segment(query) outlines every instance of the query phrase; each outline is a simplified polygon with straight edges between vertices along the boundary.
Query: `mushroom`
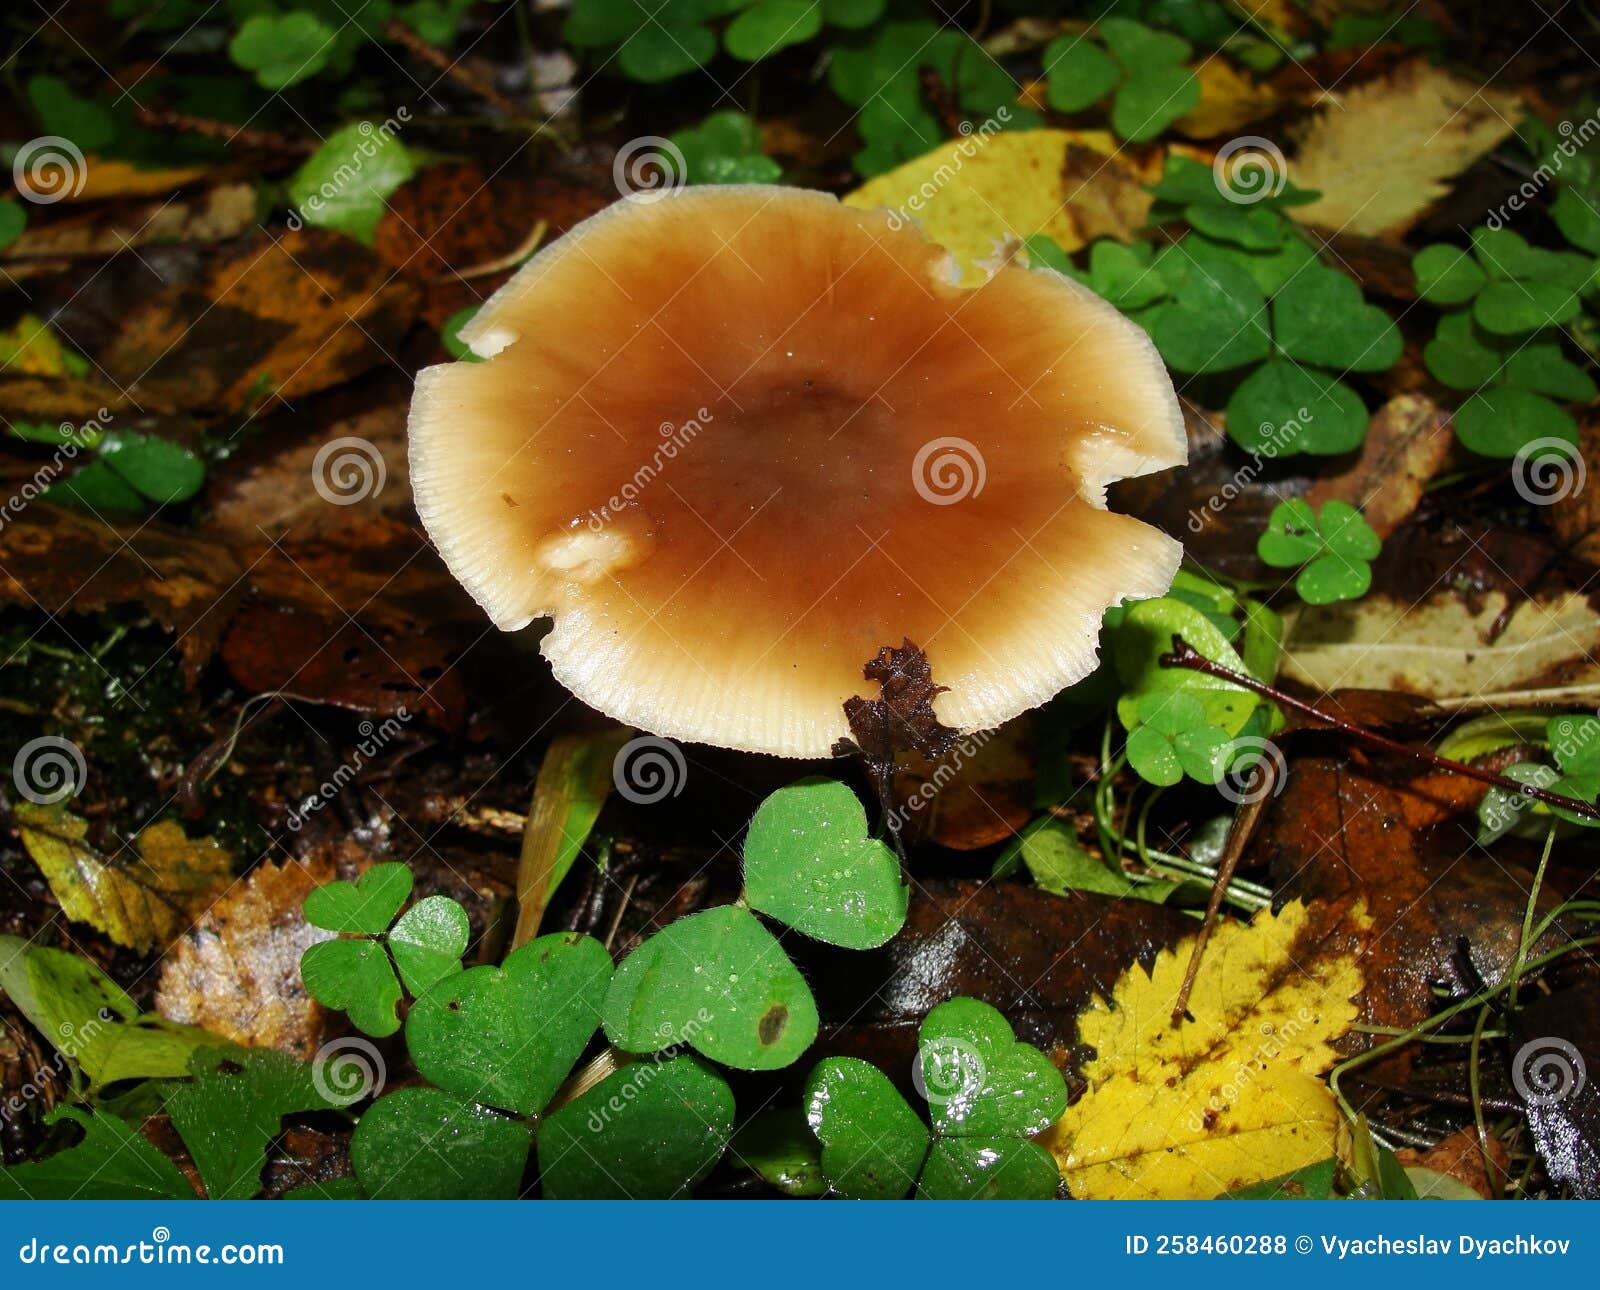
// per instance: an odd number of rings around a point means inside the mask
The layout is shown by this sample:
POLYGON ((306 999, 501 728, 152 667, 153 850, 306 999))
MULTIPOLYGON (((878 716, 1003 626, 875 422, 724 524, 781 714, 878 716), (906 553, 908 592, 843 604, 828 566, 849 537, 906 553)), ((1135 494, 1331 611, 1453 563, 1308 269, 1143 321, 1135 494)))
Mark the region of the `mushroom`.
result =
POLYGON ((1057 274, 1006 265, 977 288, 958 287, 951 259, 900 214, 844 208, 829 194, 776 186, 707 186, 627 198, 577 226, 528 262, 460 332, 480 361, 431 366, 418 376, 408 424, 417 510, 449 568, 502 630, 553 619, 541 647, 557 678, 590 706, 657 735, 791 757, 823 756, 848 732, 843 705, 861 686, 862 666, 887 642, 915 641, 946 688, 934 702, 940 721, 963 730, 989 729, 1042 702, 1094 669, 1101 618, 1108 605, 1165 592, 1181 559, 1178 542, 1105 506, 1108 483, 1185 462, 1183 422, 1172 383, 1146 333, 1088 290, 1057 274))

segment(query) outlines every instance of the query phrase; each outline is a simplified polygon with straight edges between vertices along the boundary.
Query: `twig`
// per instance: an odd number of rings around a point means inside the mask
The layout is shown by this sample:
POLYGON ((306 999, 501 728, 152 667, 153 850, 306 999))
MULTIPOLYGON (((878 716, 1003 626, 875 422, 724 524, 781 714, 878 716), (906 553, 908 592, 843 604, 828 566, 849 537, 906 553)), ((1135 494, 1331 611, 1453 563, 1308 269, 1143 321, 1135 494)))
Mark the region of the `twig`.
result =
POLYGON ((522 109, 456 60, 423 41, 407 24, 398 19, 389 19, 384 26, 384 33, 401 45, 418 60, 428 64, 507 116, 518 116, 522 109))
POLYGON ((220 141, 227 144, 298 156, 314 150, 313 143, 291 139, 279 133, 247 129, 227 122, 166 109, 157 109, 140 106, 135 108, 134 115, 139 124, 156 129, 173 129, 220 141))
POLYGON ((1229 831, 1223 855, 1220 860, 1202 925, 1193 946, 1184 978, 1171 1014, 1172 1026, 1177 1027, 1185 1019, 1189 999, 1196 980, 1204 951, 1219 913, 1226 891, 1270 793, 1271 781, 1277 772, 1275 763, 1268 757, 1257 762, 1246 804, 1235 816, 1229 831))
POLYGON ((1178 634, 1172 637, 1173 652, 1160 656, 1160 666, 1182 668, 1203 673, 1231 683, 1385 751, 1417 760, 1446 772, 1458 775, 1566 810, 1590 820, 1600 821, 1600 805, 1560 794, 1393 740, 1365 727, 1324 711, 1269 685, 1217 663, 1199 653, 1178 634))

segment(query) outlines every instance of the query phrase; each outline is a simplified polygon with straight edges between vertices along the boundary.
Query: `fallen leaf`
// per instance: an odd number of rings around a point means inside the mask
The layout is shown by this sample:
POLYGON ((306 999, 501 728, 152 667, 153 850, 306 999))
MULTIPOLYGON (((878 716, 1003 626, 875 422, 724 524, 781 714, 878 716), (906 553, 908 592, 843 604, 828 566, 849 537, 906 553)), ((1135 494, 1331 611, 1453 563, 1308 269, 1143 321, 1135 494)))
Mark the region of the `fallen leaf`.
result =
POLYGON ((1476 1128, 1469 1127, 1456 1131, 1428 1150, 1404 1148, 1395 1152, 1402 1165, 1431 1170, 1454 1179, 1485 1199, 1491 1199, 1501 1194, 1501 1185, 1491 1178, 1483 1156, 1486 1147, 1493 1161, 1499 1180, 1508 1177, 1510 1163, 1509 1154, 1503 1141, 1498 1136, 1488 1135, 1486 1143, 1480 1143, 1476 1128))
POLYGON ((1424 396, 1412 394, 1394 397, 1373 414, 1358 458, 1346 469, 1336 474, 1319 476, 1306 491, 1304 498, 1318 508, 1330 500, 1342 500, 1357 508, 1380 538, 1387 539, 1416 507, 1428 483, 1449 455, 1453 442, 1450 415, 1424 396))
POLYGON ((94 613, 120 604, 136 603, 177 637, 176 643, 191 681, 213 652, 227 624, 226 606, 243 570, 226 547, 156 521, 124 529, 63 509, 38 505, 0 527, 0 603, 44 611, 53 616, 94 613))
POLYGON ((1415 601, 1375 592, 1356 602, 1296 609, 1287 615, 1282 676, 1326 692, 1342 688, 1391 689, 1429 698, 1453 708, 1503 705, 1518 696, 1540 691, 1540 701, 1557 703, 1600 694, 1600 617, 1587 596, 1576 591, 1518 600, 1514 605, 1505 591, 1483 593, 1476 603, 1448 589, 1415 601), (1505 614, 1503 630, 1495 631, 1505 614))
POLYGON ((1600 564, 1600 414, 1590 411, 1581 418, 1579 428, 1579 463, 1567 457, 1552 457, 1541 478, 1537 473, 1542 468, 1536 460, 1527 467, 1530 483, 1554 485, 1555 499, 1546 510, 1552 530, 1575 556, 1592 564, 1600 564))
MULTIPOLYGON (((1369 754, 1338 735, 1307 725, 1287 745, 1292 758, 1252 837, 1244 864, 1269 871, 1274 889, 1284 897, 1316 902, 1361 902, 1373 927, 1362 960, 1366 984, 1362 1018, 1370 1024, 1406 1028, 1426 1019, 1437 1006, 1435 986, 1442 982, 1463 993, 1503 978, 1517 951, 1532 870, 1509 844, 1491 853, 1474 843, 1475 809, 1486 789, 1472 779, 1437 772, 1406 757, 1369 754)), ((1424 742, 1432 725, 1418 719, 1421 703, 1387 691, 1342 692, 1323 699, 1322 707, 1401 741, 1424 742)), ((1562 883, 1553 872, 1546 881, 1540 908, 1547 913, 1560 903, 1562 883)))
POLYGON ((1193 919, 1163 906, 1084 893, 1058 897, 1021 882, 972 882, 922 879, 913 888, 908 919, 900 934, 879 950, 855 953, 803 945, 795 951, 817 998, 824 1025, 823 1052, 862 1057, 891 1072, 908 1068, 916 1050, 918 1025, 932 1007, 956 995, 973 997, 1003 1011, 1021 1039, 1047 1051, 1071 1072, 1077 1059, 1068 1042, 1074 1018, 1095 996, 1108 994, 1119 976, 1133 964, 1147 964, 1196 925, 1193 919))
POLYGON ((1238 134, 1247 126, 1272 114, 1280 105, 1279 96, 1270 84, 1256 82, 1241 74, 1224 58, 1207 58, 1194 71, 1201 86, 1201 101, 1194 110, 1177 119, 1173 128, 1187 138, 1206 139, 1238 134))
POLYGON ((379 257, 405 274, 426 279, 451 276, 500 260, 526 245, 539 220, 531 213, 532 179, 519 173, 497 175, 491 185, 489 174, 472 163, 447 163, 426 167, 391 194, 376 229, 374 248, 379 257))
POLYGON ((165 820, 145 828, 133 842, 138 858, 121 863, 100 853, 86 842, 87 823, 58 804, 48 807, 20 801, 12 808, 24 846, 45 875, 67 918, 94 926, 118 944, 143 952, 169 945, 232 881, 232 860, 227 851, 209 838, 189 839, 178 824, 165 820))
POLYGON ((1600 1200, 1600 1081, 1600 990, 1590 975, 1567 989, 1526 1000, 1515 1013, 1512 1028, 1512 1083, 1524 1102, 1536 1149, 1551 1181, 1569 1188, 1573 1198, 1600 1200))
POLYGON ((1337 95, 1302 131, 1289 175, 1298 186, 1323 194, 1318 201, 1289 211, 1297 221, 1347 233, 1397 237, 1448 191, 1448 182, 1509 135, 1523 110, 1518 96, 1457 77, 1419 58, 1337 95))
POLYGON ((1143 224, 1152 200, 1140 187, 1160 177, 1164 150, 1123 146, 1107 132, 1039 129, 957 139, 873 179, 842 199, 847 207, 899 209, 954 255, 967 282, 980 281, 985 274, 979 263, 1032 235, 1046 235, 1071 252, 1099 235, 1115 235, 1127 240, 1143 224))
POLYGON ((1090 1088, 1040 1140, 1056 1155, 1069 1189, 1076 1198, 1207 1198, 1323 1160, 1332 1153, 1339 1116, 1334 1098, 1322 1076, 1335 1060, 1334 1044, 1355 1021, 1363 979, 1355 951, 1368 921, 1360 907, 1307 907, 1295 902, 1274 918, 1262 914, 1250 925, 1227 922, 1216 928, 1205 951, 1190 1002, 1191 1019, 1174 1027, 1170 1012, 1188 964, 1189 941, 1160 953, 1150 974, 1132 968, 1119 980, 1109 1002, 1099 1000, 1079 1017, 1078 1038, 1097 1054, 1084 1068, 1090 1088))
POLYGON ((160 202, 120 203, 68 212, 65 217, 30 227, 0 255, 0 275, 19 281, 45 273, 61 271, 71 259, 110 256, 150 244, 217 241, 238 236, 256 225, 257 199, 255 186, 247 183, 226 183, 160 202))
POLYGON ((305 991, 298 966, 305 948, 336 935, 309 925, 301 911, 306 894, 338 876, 333 862, 317 853, 303 862, 262 862, 246 879, 205 912, 165 957, 155 1000, 157 1011, 168 1020, 198 1026, 241 1045, 274 1048, 309 1061, 325 1038, 324 1010, 305 991))
POLYGON ((137 398, 175 403, 186 408, 236 410, 269 391, 289 400, 335 385, 389 361, 420 307, 419 293, 366 249, 339 234, 310 228, 274 236, 264 233, 216 244, 152 247, 97 268, 87 283, 68 283, 69 295, 55 319, 62 334, 137 398))
POLYGON ((997 729, 960 736, 950 750, 936 762, 911 753, 898 766, 894 781, 894 794, 907 838, 960 850, 974 850, 1005 840, 1027 824, 1033 813, 1035 785, 1037 724, 1029 713, 997 729))

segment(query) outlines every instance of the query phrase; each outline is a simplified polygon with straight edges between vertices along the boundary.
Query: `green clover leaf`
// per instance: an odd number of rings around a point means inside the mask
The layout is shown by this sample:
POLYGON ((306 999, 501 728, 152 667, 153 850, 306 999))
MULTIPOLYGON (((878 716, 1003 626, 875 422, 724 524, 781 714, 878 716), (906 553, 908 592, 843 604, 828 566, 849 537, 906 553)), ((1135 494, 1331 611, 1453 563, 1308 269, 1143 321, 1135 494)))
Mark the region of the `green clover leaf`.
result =
POLYGON ((1128 733, 1127 746, 1128 763, 1146 781, 1163 787, 1176 784, 1186 775, 1203 783, 1214 784, 1221 776, 1232 740, 1225 730, 1208 722, 1203 704, 1192 695, 1179 690, 1166 694, 1148 693, 1140 696, 1136 706, 1138 724, 1128 733))
POLYGON ((1382 543, 1357 509, 1341 501, 1326 502, 1318 515, 1304 500, 1296 499, 1275 506, 1267 530, 1258 541, 1258 556, 1270 566, 1286 568, 1301 566, 1296 581, 1296 591, 1307 604, 1324 604, 1361 597, 1372 583, 1370 561, 1378 555, 1382 543))
POLYGON ((806 1119, 822 1146, 820 1161, 823 1173, 834 1193, 850 1199, 900 1199, 911 1193, 929 1150, 929 1130, 884 1074, 864 1060, 838 1056, 819 1063, 807 1081, 804 1097, 806 1119))
POLYGON ((283 15, 259 14, 246 20, 229 44, 229 55, 238 66, 254 73, 258 84, 271 92, 284 89, 317 74, 326 66, 335 46, 335 31, 310 12, 297 10, 283 15))

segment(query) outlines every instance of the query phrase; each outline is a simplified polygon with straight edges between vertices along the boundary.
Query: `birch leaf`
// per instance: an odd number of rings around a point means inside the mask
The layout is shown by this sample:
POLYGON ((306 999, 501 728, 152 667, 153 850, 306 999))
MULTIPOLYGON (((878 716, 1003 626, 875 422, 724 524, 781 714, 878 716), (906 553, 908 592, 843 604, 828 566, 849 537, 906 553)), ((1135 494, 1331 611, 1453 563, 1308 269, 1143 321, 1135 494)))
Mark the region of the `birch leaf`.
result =
POLYGON ((1369 921, 1364 909, 1294 903, 1275 918, 1260 914, 1253 924, 1219 925, 1207 946, 1190 1000, 1191 1019, 1174 1028, 1170 1014, 1188 963, 1192 938, 1159 954, 1150 973, 1131 966, 1115 987, 1111 1004, 1099 1000, 1080 1016, 1078 1039, 1097 1054, 1083 1069, 1089 1089, 1040 1141, 1054 1153, 1073 1196, 1080 1198, 1206 1198, 1301 1168, 1332 1155, 1339 1113, 1323 1075, 1337 1057, 1332 1045, 1356 1020, 1363 979, 1356 957, 1369 921))
POLYGON ((1468 81, 1418 59, 1333 98, 1302 134, 1289 176, 1300 187, 1320 191, 1321 199, 1291 211, 1293 219, 1346 233, 1371 236, 1398 236, 1448 191, 1449 182, 1508 136, 1523 110, 1517 96, 1468 81))
POLYGON ((135 855, 115 862, 86 843, 87 822, 58 805, 44 806, 19 802, 13 809, 23 844, 43 873, 67 918, 90 924, 121 945, 142 953, 169 946, 231 882, 232 861, 228 852, 210 838, 190 839, 177 824, 165 820, 143 830, 134 842, 135 855))

